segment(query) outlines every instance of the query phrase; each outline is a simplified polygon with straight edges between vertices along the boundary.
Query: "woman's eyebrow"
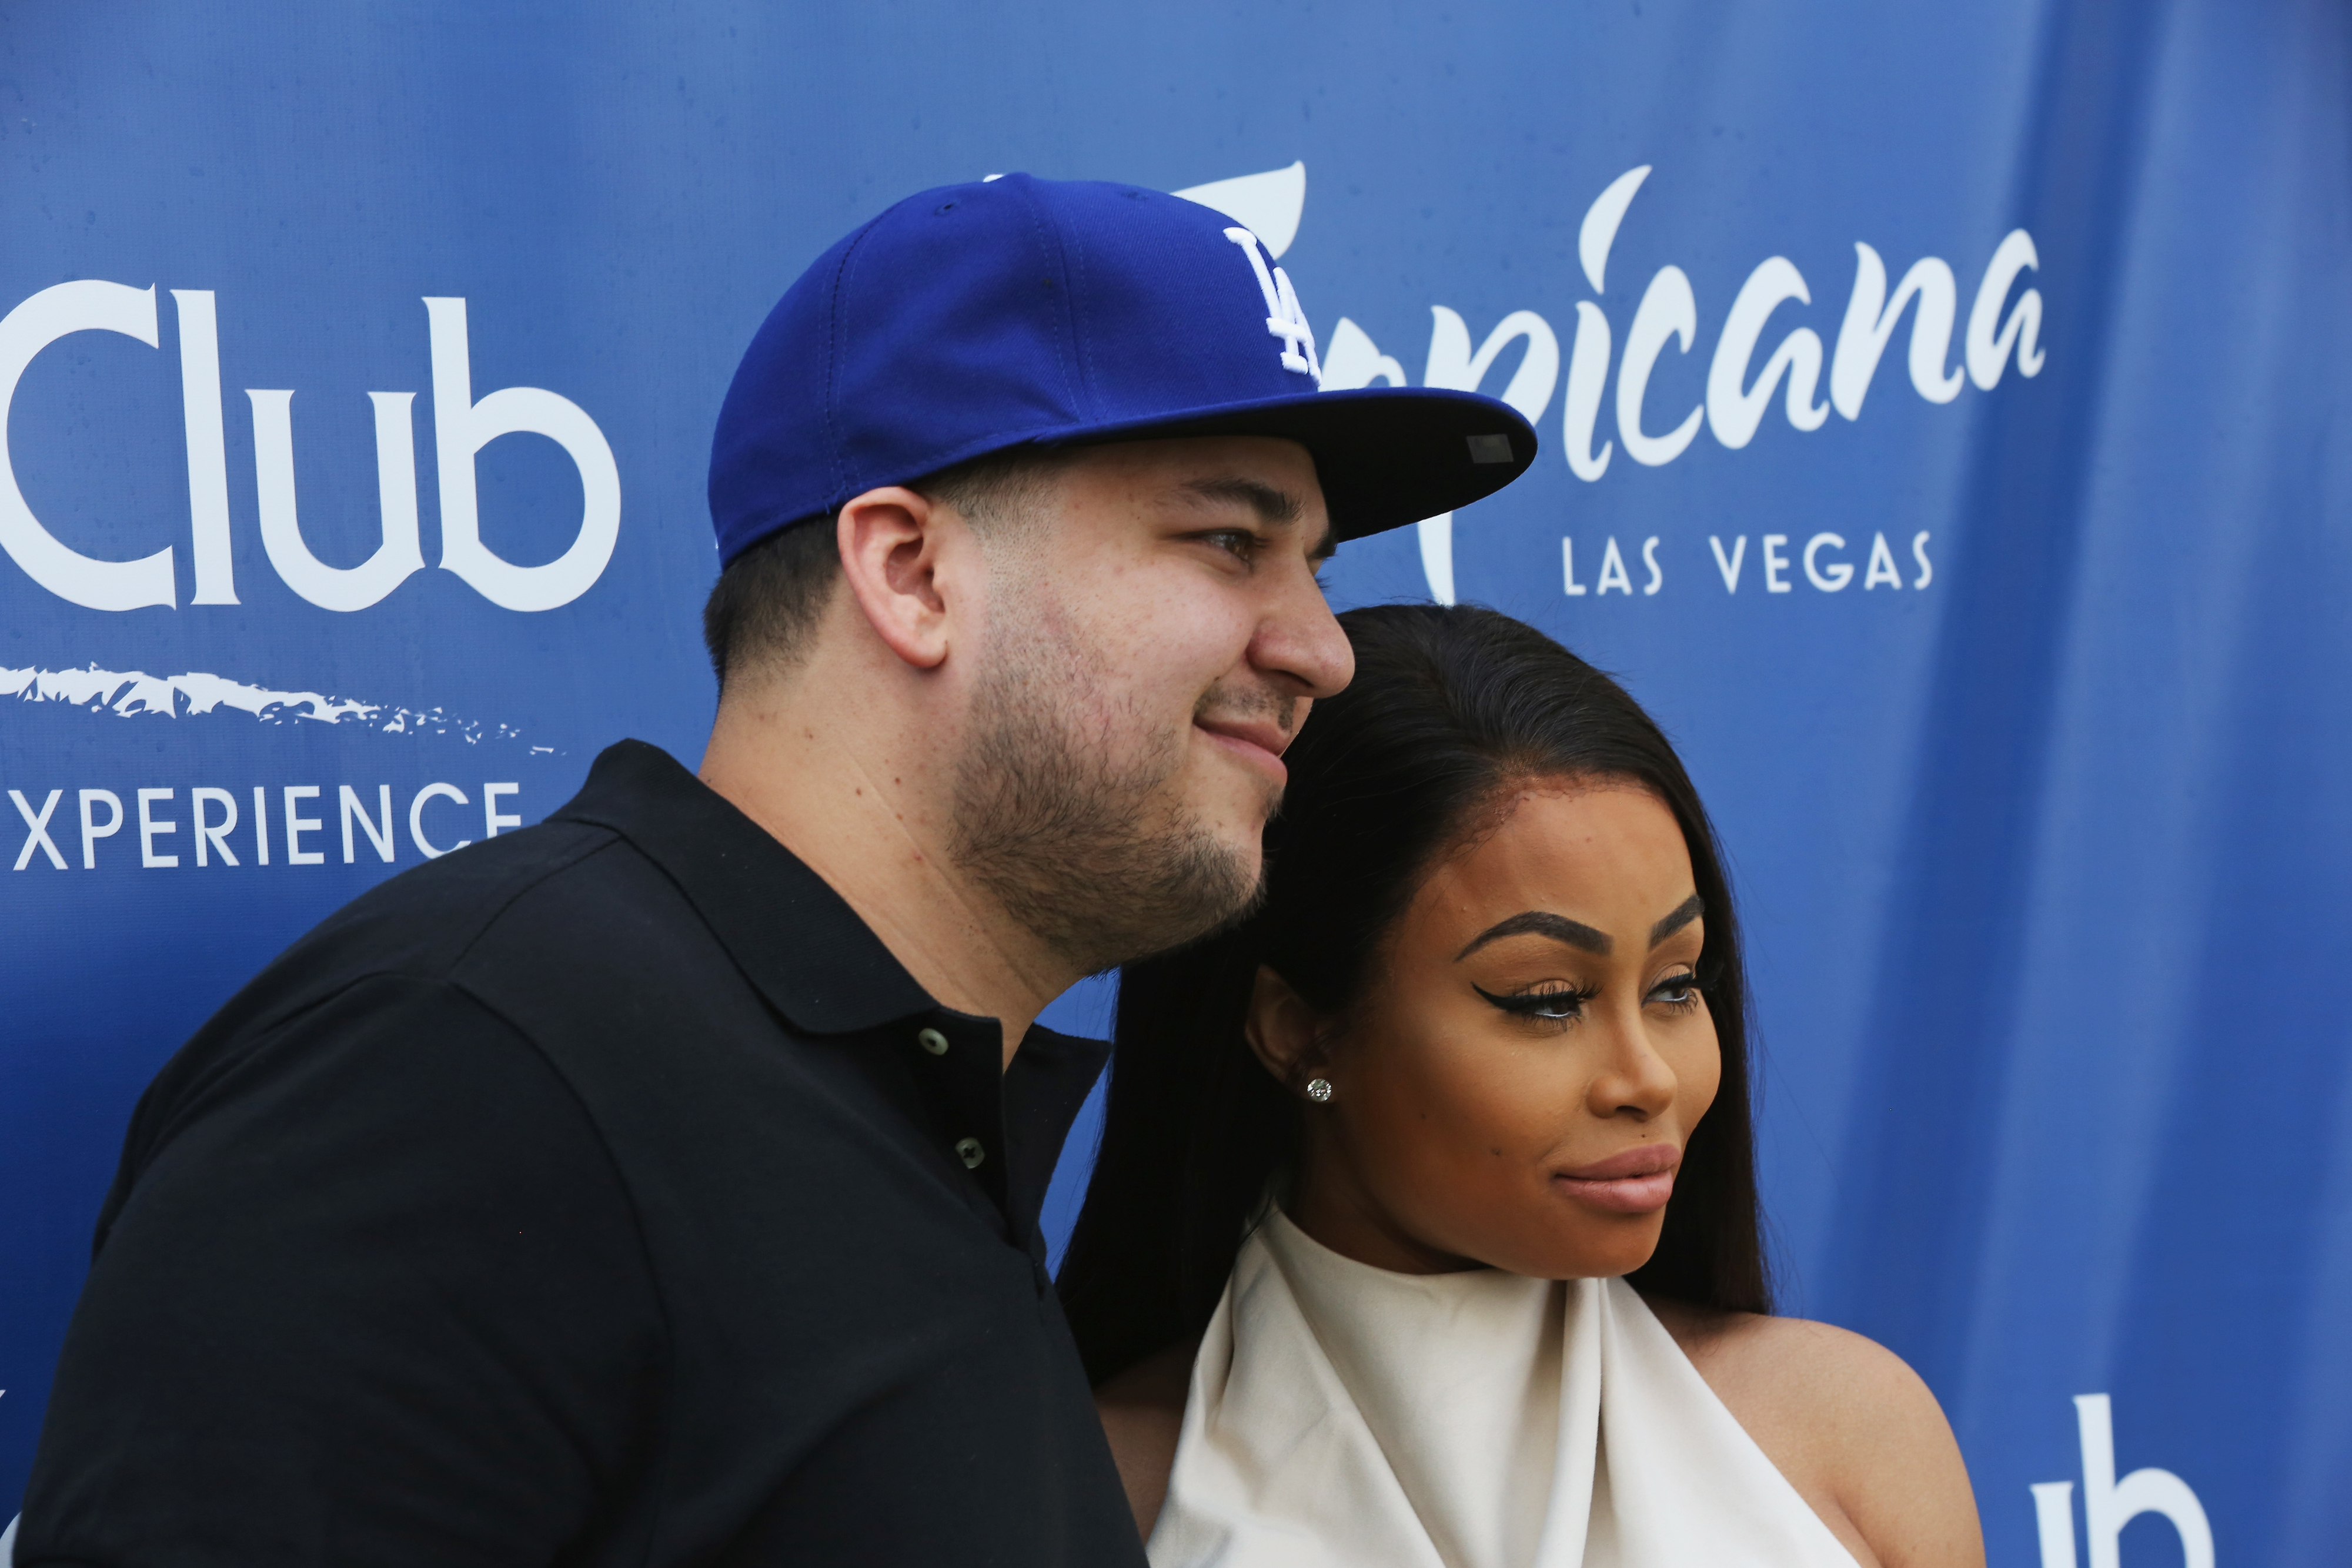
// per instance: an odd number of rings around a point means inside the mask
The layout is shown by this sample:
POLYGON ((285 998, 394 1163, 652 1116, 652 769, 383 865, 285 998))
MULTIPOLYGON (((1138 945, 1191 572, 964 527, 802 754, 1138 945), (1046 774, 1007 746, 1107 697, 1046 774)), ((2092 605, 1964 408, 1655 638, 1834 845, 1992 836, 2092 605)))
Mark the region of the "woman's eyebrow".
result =
POLYGON ((1705 909, 1702 898, 1695 894, 1653 926, 1650 936, 1650 946, 1654 948, 1701 915, 1705 909))
POLYGON ((1540 935, 1598 956, 1607 956, 1612 950, 1612 940, 1608 935, 1582 924, 1549 912, 1528 911, 1505 918, 1476 936, 1454 956, 1457 963, 1487 944, 1511 936, 1528 934, 1540 935))
MULTIPOLYGON (((1586 925, 1549 912, 1528 911, 1503 919, 1476 936, 1454 956, 1457 963, 1491 942, 1520 935, 1539 935, 1598 956, 1608 956, 1614 946, 1612 936, 1586 925)), ((1654 948, 1699 916, 1704 911, 1704 900, 1695 893, 1651 928, 1650 946, 1654 948)))

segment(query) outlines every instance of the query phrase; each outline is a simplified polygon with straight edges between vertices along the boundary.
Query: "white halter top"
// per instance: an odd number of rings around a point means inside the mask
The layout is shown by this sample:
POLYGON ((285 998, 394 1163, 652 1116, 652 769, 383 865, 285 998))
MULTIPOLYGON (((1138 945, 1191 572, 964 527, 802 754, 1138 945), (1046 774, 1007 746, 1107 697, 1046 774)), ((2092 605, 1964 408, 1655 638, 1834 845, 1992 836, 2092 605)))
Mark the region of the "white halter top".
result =
POLYGON ((1148 1545, 1153 1568, 1854 1568, 1854 1560, 1716 1396, 1636 1292, 1621 1280, 1539 1281, 1488 1270, 1423 1277, 1389 1272, 1340 1257, 1307 1237, 1276 1209, 1246 1241, 1199 1352, 1165 1505, 1148 1545))

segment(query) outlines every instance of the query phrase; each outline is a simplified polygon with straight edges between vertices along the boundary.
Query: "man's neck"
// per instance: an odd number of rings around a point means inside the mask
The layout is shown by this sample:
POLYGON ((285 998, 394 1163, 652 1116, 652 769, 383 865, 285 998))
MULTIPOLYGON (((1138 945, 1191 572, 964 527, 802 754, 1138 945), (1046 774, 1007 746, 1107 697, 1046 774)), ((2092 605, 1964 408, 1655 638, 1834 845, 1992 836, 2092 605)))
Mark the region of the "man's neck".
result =
POLYGON ((818 671, 804 669, 725 695, 699 772, 703 781, 775 837, 835 890, 922 987, 944 1007, 1000 1020, 1007 1064, 1039 1009, 1079 977, 957 870, 950 856, 949 787, 943 774, 955 742, 922 723, 893 723, 887 703, 849 713, 820 694, 872 687, 862 682, 826 682, 818 671))

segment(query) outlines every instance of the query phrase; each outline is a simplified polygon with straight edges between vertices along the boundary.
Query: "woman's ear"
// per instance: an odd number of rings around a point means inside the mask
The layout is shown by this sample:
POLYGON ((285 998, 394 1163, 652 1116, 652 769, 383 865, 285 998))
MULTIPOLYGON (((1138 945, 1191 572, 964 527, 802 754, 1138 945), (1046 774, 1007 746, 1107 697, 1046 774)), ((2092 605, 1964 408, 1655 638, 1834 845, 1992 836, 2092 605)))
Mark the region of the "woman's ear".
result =
POLYGON ((1262 1065, 1286 1089, 1297 1090, 1310 1071, 1320 1065, 1321 1020, 1290 986, 1270 967, 1259 966, 1244 1024, 1244 1038, 1262 1065))

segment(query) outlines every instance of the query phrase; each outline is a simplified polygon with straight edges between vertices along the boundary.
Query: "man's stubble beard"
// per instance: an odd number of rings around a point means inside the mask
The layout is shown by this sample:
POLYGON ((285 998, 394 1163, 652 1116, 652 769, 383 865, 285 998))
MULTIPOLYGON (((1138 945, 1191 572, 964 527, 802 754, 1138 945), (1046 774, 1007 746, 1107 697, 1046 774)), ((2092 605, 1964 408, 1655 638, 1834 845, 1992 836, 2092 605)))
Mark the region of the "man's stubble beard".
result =
MULTIPOLYGON (((1226 845, 1178 799, 1174 789, 1191 747, 1190 724, 1124 760, 1113 751, 1118 727, 1085 673, 1092 663, 1072 638, 1036 624, 1005 639, 975 691, 971 738, 956 769, 950 858, 1026 929, 1082 973, 1095 973, 1188 943, 1249 912, 1263 895, 1263 861, 1226 845)), ((1268 787, 1266 816, 1279 800, 1279 789, 1268 787)))

